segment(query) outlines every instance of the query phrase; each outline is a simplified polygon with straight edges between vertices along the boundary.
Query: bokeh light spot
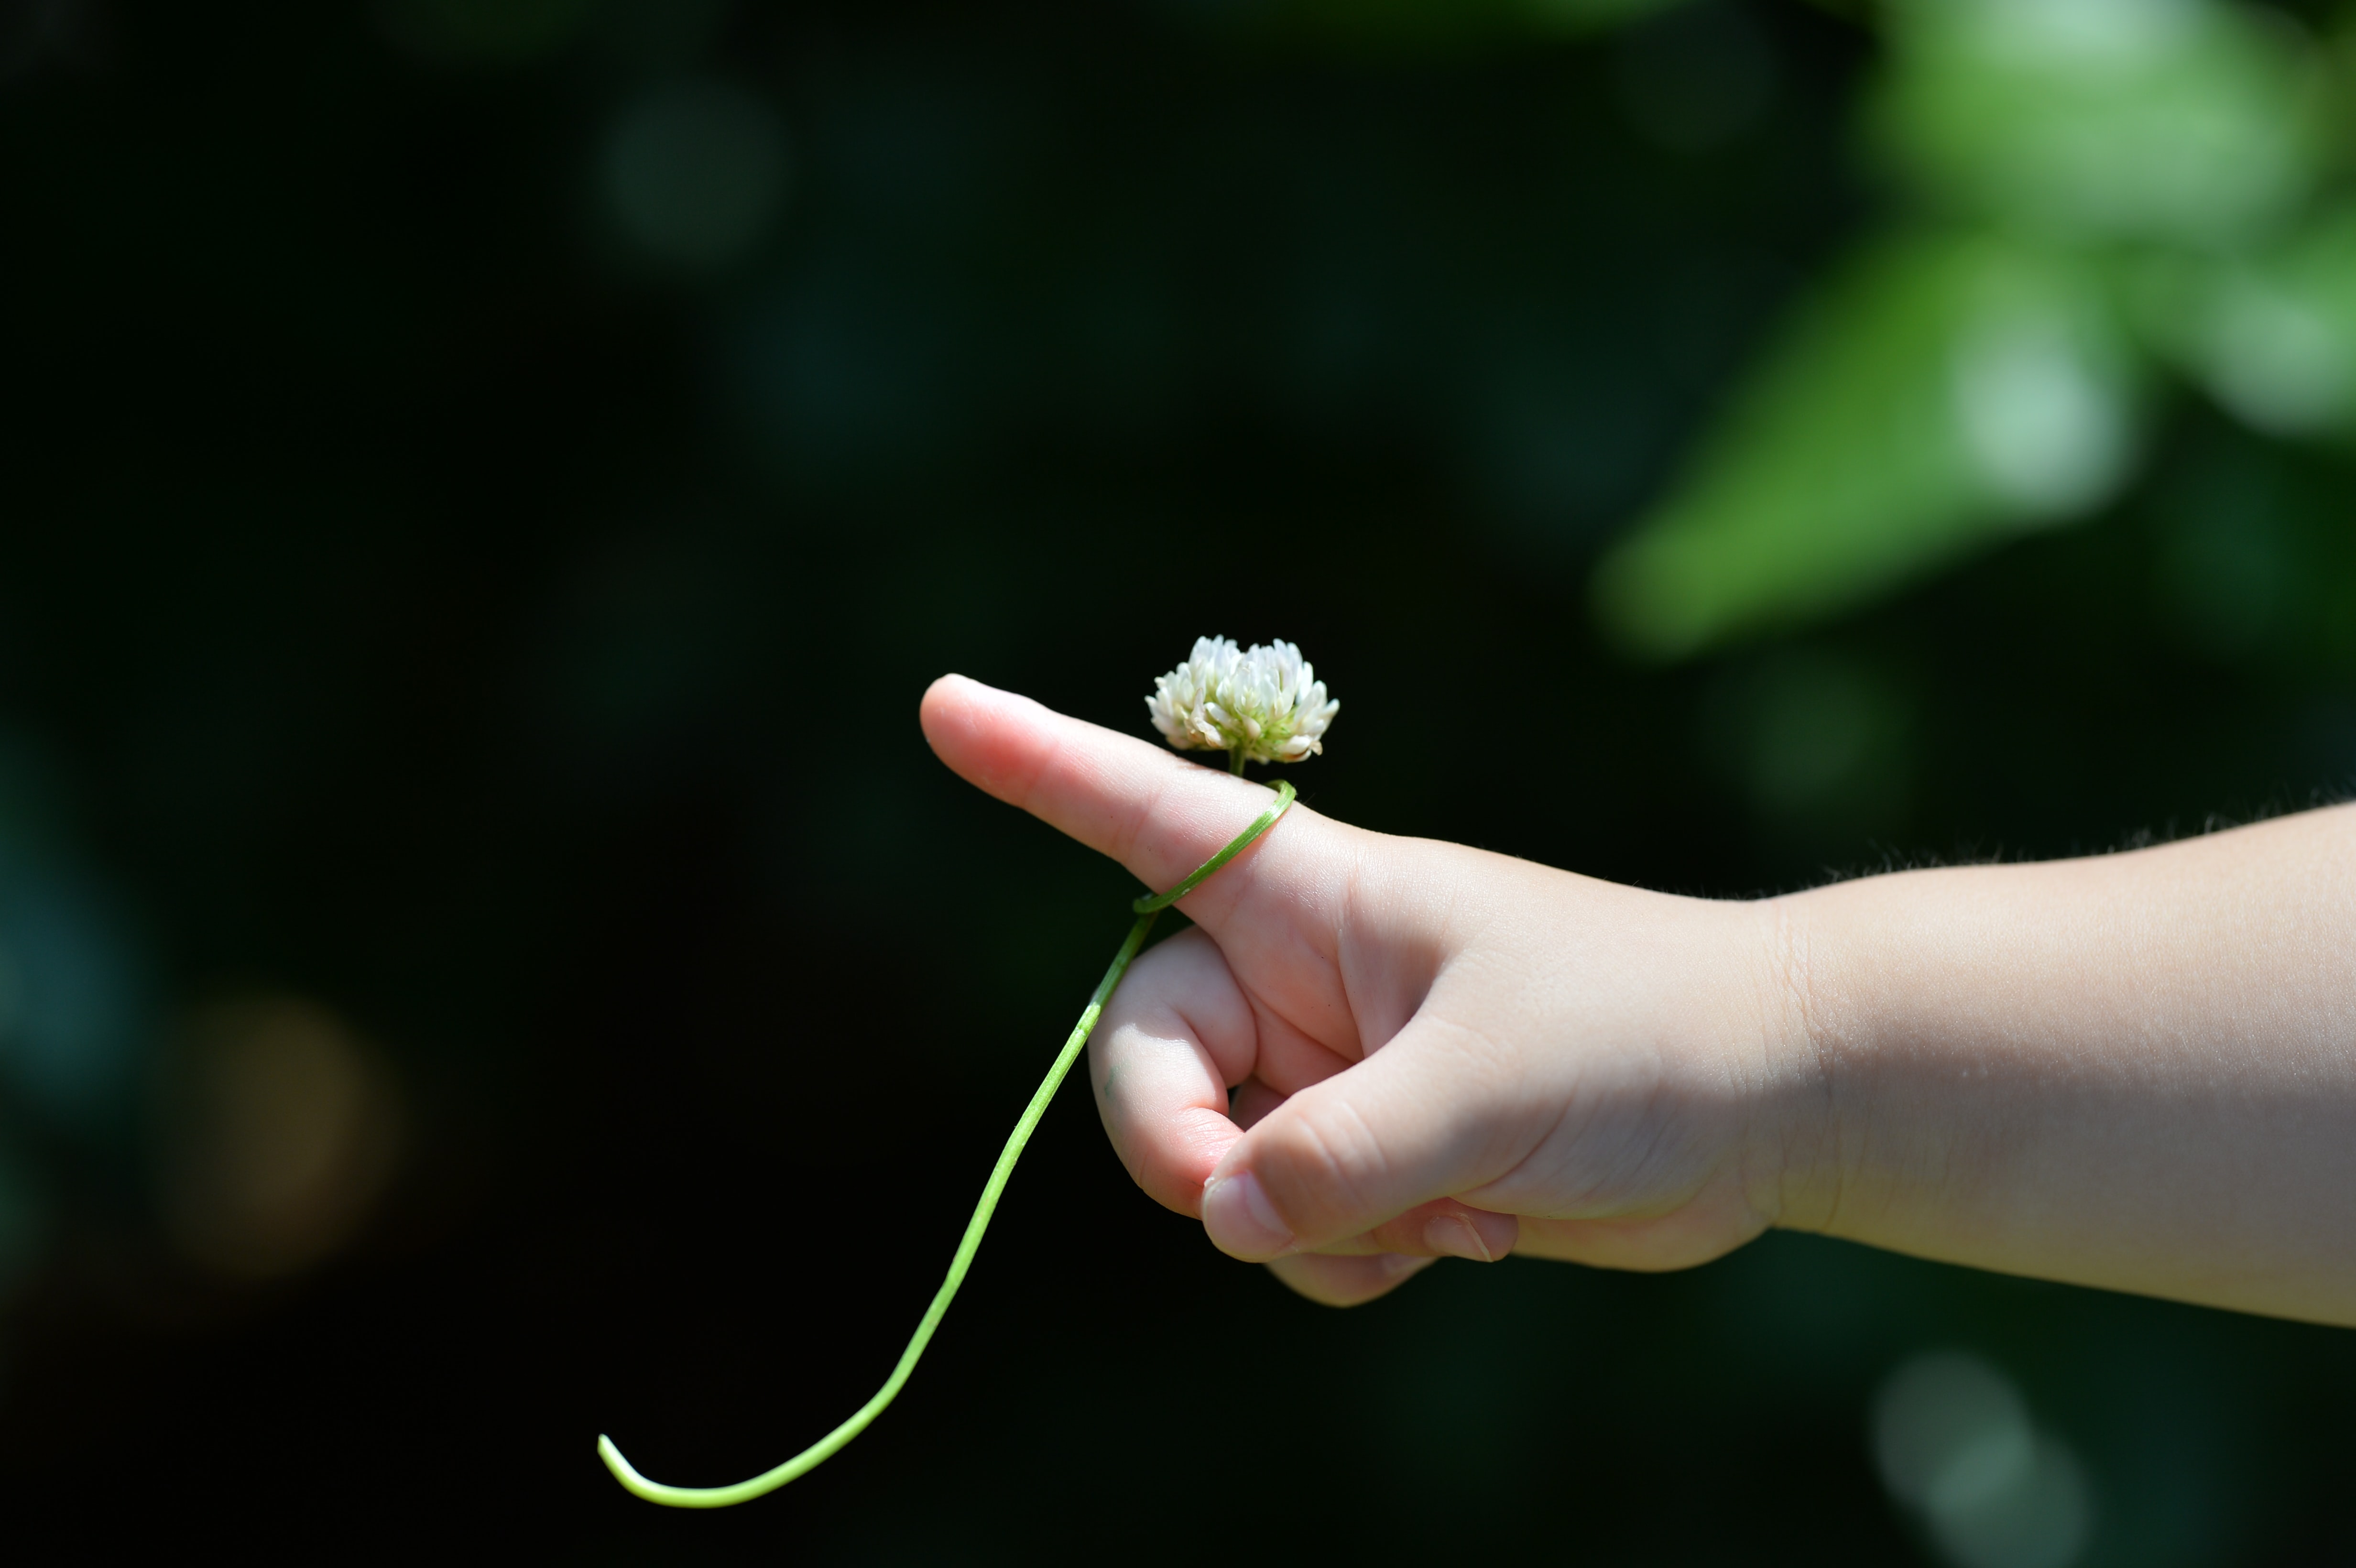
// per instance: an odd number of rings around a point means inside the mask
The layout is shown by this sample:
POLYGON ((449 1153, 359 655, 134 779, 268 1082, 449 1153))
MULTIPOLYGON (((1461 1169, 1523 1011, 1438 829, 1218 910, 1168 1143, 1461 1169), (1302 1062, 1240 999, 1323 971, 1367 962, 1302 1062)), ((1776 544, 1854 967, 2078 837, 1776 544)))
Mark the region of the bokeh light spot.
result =
POLYGON ((758 98, 728 83, 705 80, 674 83, 654 90, 626 109, 614 124, 605 154, 605 189, 613 217, 624 234, 648 255, 684 271, 705 272, 724 268, 746 256, 766 232, 786 192, 790 165, 786 133, 776 113, 758 98))
POLYGON ((1965 339, 1955 353, 1954 384, 1960 430, 1987 482, 2029 522, 2058 520, 2082 514, 2109 497, 2126 476, 2132 453, 2131 425, 2124 394, 2064 322, 2026 316, 1990 324, 1965 339))
POLYGON ((162 1208, 173 1238, 187 1255, 227 1275, 262 1278, 292 1273, 321 1260, 348 1240, 378 1198, 394 1168, 402 1121, 399 1093, 382 1058, 331 1011, 298 997, 269 994, 214 1004, 195 1015, 166 1081, 161 1147, 162 1208))
POLYGON ((74 878, 16 867, 0 870, 0 1074, 37 1109, 54 1119, 81 1121, 104 1111, 132 1082, 141 1044, 142 981, 126 936, 95 890, 74 878))
POLYGON ((2065 1568, 2079 1558, 2093 1532, 2093 1502, 2082 1467, 2065 1444, 2034 1426, 2025 1402, 2010 1380, 1989 1363, 1964 1352, 1928 1353, 1906 1362, 1886 1380, 1873 1401, 1872 1438, 1877 1468, 1892 1496, 1921 1515, 1941 1555, 1958 1568, 2065 1568))

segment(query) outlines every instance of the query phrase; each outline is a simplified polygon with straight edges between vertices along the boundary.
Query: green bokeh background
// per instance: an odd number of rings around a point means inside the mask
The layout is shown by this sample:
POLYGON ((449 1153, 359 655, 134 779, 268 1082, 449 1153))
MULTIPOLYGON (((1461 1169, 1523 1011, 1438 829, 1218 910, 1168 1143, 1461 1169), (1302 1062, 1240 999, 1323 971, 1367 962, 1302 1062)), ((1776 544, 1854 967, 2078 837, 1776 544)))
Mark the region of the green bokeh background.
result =
POLYGON ((953 668, 1141 734, 1149 684, 1204 633, 1299 641, 1344 704, 1326 756, 1293 775, 1320 811, 1655 887, 1734 896, 1906 863, 2088 853, 2336 798, 2356 777, 2356 296, 2349 11, 2102 0, 1639 5, 1548 0, 1070 0, 975 5, 634 0, 388 0, 376 6, 10 0, 0 14, 0 1538, 359 1561, 459 1546, 622 1563, 1518 1559, 1602 1563, 1939 1561, 1876 1478, 1865 1434, 1871 1391, 1910 1354, 1961 1346, 2000 1366, 2086 1465, 2099 1516, 2083 1563, 2314 1563, 2356 1552, 2356 1344, 2343 1333, 1994 1277, 1781 1234, 1679 1276, 1451 1264, 1354 1314, 1311 1307, 1134 1191, 1075 1088, 1049 1114, 956 1311, 899 1405, 844 1456, 782 1496, 724 1516, 659 1513, 614 1489, 590 1451, 601 1429, 664 1480, 734 1481, 809 1442, 879 1381, 937 1278, 993 1152, 1125 927, 1125 874, 947 776, 914 724, 924 684, 953 668), (412 1128, 393 1185, 337 1253, 261 1285, 213 1274, 172 1245, 154 1131, 174 1031, 206 997, 256 987, 329 1007, 393 1064, 412 1128))

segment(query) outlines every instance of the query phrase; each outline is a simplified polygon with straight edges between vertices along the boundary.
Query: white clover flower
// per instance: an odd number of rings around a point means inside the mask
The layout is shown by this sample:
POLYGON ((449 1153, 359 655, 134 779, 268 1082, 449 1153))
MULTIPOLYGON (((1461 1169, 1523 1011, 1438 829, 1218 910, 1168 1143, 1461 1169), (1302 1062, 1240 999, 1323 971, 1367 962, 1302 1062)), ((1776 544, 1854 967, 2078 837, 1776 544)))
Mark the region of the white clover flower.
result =
POLYGON ((1296 645, 1280 640, 1243 652, 1226 637, 1198 638, 1188 662, 1155 680, 1156 691, 1146 699, 1152 723, 1174 749, 1226 750, 1238 772, 1244 762, 1298 762, 1323 752, 1322 738, 1339 709, 1296 645))

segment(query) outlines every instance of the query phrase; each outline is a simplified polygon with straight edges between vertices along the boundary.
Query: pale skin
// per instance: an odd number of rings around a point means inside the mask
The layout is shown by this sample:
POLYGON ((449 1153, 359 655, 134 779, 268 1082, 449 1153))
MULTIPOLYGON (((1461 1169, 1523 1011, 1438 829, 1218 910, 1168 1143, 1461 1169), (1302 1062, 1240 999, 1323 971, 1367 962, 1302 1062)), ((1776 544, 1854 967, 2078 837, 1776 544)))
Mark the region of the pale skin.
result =
MULTIPOLYGON (((1955 1264, 2319 1322, 2356 1325, 2356 806, 2324 809, 2164 847, 2081 859, 1901 872, 1766 900, 1725 902, 1654 893, 1453 845, 1365 832, 1301 806, 1178 906, 1196 925, 1144 954, 1108 1006, 1089 1049, 1091 1081, 1110 1141, 1143 1191, 1313 1300, 1348 1306, 1382 1295, 1440 1255, 1491 1261, 1511 1253, 1646 1271, 1703 1264, 1775 1227, 1816 1232, 1955 1264)), ((935 751, 959 775, 1121 862, 1150 889, 1171 887, 1266 807, 1268 788, 957 676, 926 692, 921 720, 935 751)))

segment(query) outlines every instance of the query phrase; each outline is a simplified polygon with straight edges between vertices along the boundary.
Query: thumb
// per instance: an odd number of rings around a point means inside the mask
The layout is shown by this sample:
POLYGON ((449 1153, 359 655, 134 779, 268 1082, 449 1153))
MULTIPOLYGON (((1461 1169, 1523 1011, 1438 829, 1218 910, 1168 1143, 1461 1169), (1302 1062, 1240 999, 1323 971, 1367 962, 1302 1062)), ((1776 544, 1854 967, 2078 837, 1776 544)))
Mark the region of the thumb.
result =
MULTIPOLYGON (((1419 1206, 1487 1186, 1520 1157, 1505 1144, 1504 1118, 1488 1115, 1501 1074, 1494 1044, 1424 1013, 1365 1060, 1295 1094, 1252 1126, 1223 1157, 1205 1185, 1203 1219, 1213 1243, 1239 1259, 1262 1261, 1322 1248, 1372 1232, 1419 1206)), ((1510 1220, 1497 1229, 1505 1246, 1511 1245, 1510 1220)))

